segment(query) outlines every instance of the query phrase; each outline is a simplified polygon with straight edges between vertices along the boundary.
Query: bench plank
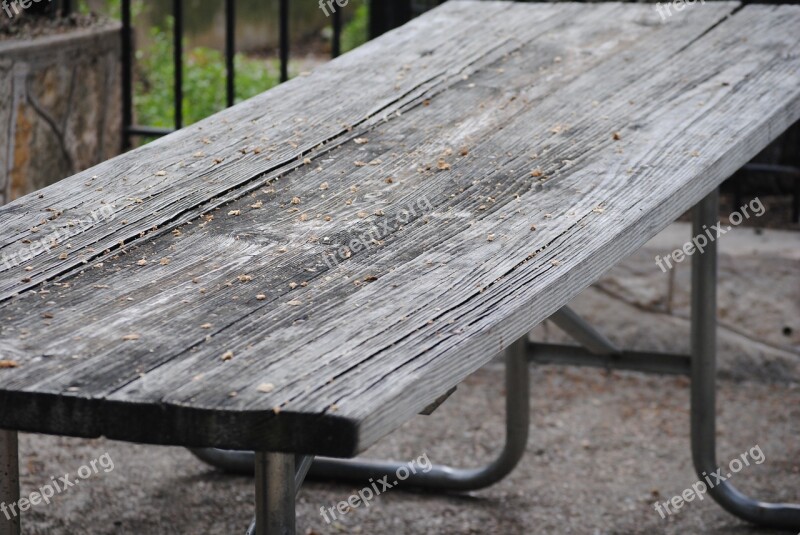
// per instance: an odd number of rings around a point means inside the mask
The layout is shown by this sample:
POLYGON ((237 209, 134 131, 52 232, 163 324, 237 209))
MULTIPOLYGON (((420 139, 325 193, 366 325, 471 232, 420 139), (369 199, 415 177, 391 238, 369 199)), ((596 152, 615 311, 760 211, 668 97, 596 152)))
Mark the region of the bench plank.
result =
MULTIPOLYGON (((5 300, 1 308, 0 352, 20 362, 20 367, 0 371, 0 406, 16 409, 0 415, 0 426, 156 443, 292 451, 345 456, 355 454, 393 430, 562 305, 697 201, 800 117, 798 8, 711 3, 685 12, 661 26, 652 7, 615 4, 555 6, 490 3, 482 24, 447 40, 447 59, 400 30, 372 43, 370 60, 392 65, 387 72, 370 71, 382 89, 415 77, 409 98, 395 100, 389 115, 353 125, 274 168, 271 161, 239 163, 243 172, 201 171, 218 187, 231 186, 218 198, 183 181, 154 180, 160 196, 181 199, 179 214, 159 213, 161 227, 54 279, 52 264, 31 270, 31 285, 44 276, 45 286, 5 300), (418 48, 411 64, 390 62, 399 35, 418 48), (513 37, 498 45, 496 37, 511 23, 513 37)), ((274 128, 316 136, 336 129, 307 112, 332 113, 318 104, 319 93, 305 93, 303 106, 287 111, 274 128)), ((116 226, 121 216, 148 225, 159 197, 126 207, 108 226, 100 224, 84 248, 131 232, 116 226)), ((416 22, 418 32, 460 19, 476 21, 487 3, 448 3, 416 22)), ((350 108, 375 109, 355 74, 339 78, 352 92, 339 93, 350 108)), ((205 131, 247 116, 243 104, 200 125, 205 131)), ((190 157, 178 134, 162 142, 176 162, 190 157)), ((83 184, 75 177, 48 190, 66 199, 83 184)), ((162 163, 147 147, 124 156, 137 166, 144 155, 162 163)), ((229 154, 241 145, 229 142, 208 155, 229 154)), ((295 85, 318 90, 311 76, 295 85)), ((39 262, 53 262, 54 252, 45 252, 39 262)))

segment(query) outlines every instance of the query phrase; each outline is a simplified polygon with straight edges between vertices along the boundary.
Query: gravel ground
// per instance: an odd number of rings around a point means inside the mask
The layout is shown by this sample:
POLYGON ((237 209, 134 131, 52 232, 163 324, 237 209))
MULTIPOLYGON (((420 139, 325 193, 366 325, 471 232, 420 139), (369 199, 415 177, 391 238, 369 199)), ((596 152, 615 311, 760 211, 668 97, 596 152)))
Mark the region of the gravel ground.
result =
MULTIPOLYGON (((531 367, 531 421, 528 452, 512 476, 487 490, 458 496, 411 493, 399 486, 375 498, 369 508, 359 507, 328 525, 318 511, 348 498, 354 487, 329 483, 307 483, 299 494, 298 533, 317 534, 361 533, 436 534, 764 534, 777 532, 754 529, 727 514, 709 499, 689 503, 663 520, 652 506, 682 492, 697 481, 690 463, 688 379, 577 368, 531 367)), ((800 234, 753 233, 744 227, 722 242, 720 306, 724 312, 719 333, 721 377, 718 396, 719 460, 723 465, 758 445, 765 458, 734 475, 734 484, 762 500, 800 502, 800 313, 800 261, 800 234)), ((253 513, 253 480, 222 474, 200 463, 184 449, 22 434, 20 443, 23 478, 23 495, 108 453, 115 465, 107 474, 104 470, 25 514, 24 534, 196 534, 243 533, 253 513)), ((688 264, 665 275, 653 265, 654 252, 664 253, 684 239, 685 227, 673 227, 578 298, 573 306, 604 330, 613 340, 637 349, 687 350, 686 279, 688 264)), ((478 467, 501 448, 503 433, 503 367, 496 360, 470 378, 431 416, 419 416, 374 447, 368 455, 407 461, 426 455, 431 462, 478 467)), ((561 342, 563 336, 547 323, 533 331, 536 339, 561 342)))

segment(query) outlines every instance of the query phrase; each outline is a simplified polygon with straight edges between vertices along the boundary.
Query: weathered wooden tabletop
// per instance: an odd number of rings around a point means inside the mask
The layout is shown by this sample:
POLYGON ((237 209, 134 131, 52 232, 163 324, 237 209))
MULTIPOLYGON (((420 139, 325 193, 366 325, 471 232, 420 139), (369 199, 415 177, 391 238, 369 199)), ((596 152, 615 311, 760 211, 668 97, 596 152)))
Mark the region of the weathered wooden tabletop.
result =
POLYGON ((353 455, 394 429, 564 304, 710 191, 800 117, 800 7, 698 2, 662 21, 651 4, 515 4, 496 2, 449 2, 430 13, 314 71, 204 121, 0 208, 0 381, 0 428, 156 443, 353 455))

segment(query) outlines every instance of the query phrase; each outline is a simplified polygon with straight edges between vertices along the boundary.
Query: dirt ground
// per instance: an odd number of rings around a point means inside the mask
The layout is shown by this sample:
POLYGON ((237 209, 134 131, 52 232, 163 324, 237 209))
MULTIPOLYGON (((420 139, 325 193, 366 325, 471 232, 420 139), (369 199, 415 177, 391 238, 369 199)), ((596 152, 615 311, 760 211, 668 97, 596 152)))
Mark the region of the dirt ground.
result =
MULTIPOLYGON (((531 422, 527 454, 511 477, 488 489, 460 496, 412 493, 400 485, 328 524, 320 514, 320 508, 334 506, 355 491, 352 485, 306 483, 298 498, 298 534, 578 534, 601 535, 646 534, 764 534, 777 532, 755 529, 727 514, 709 499, 691 501, 663 520, 653 506, 683 492, 697 481, 690 460, 688 382, 685 378, 549 366, 531 368, 531 422)), ((744 468, 731 479, 736 486, 762 500, 800 503, 800 233, 738 228, 721 241, 719 358, 721 371, 718 399, 718 460, 723 465, 758 446, 764 461, 744 468)), ((244 533, 253 513, 253 482, 250 478, 225 475, 202 464, 184 449, 22 434, 21 439, 23 495, 108 453, 114 464, 113 471, 102 470, 24 515, 24 534, 195 534, 244 533)), ((685 240, 686 225, 673 226, 576 300, 573 307, 599 325, 614 341, 636 349, 686 351, 688 344, 688 262, 665 274, 653 264, 654 254, 666 254, 685 240)), ((432 416, 419 416, 372 448, 367 455, 407 461, 426 455, 431 462, 477 467, 501 448, 503 433, 503 367, 496 360, 468 379, 432 416)), ((545 324, 532 333, 538 340, 563 341, 555 326, 545 324)))

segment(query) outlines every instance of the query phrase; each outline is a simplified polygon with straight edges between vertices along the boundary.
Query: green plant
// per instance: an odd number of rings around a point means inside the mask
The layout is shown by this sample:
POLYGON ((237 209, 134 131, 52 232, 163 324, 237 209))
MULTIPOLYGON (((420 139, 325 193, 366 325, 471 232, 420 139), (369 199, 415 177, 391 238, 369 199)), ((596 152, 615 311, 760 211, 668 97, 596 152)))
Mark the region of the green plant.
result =
POLYGON ((342 31, 341 41, 342 51, 347 52, 365 43, 368 39, 369 3, 367 0, 360 0, 352 3, 356 5, 355 12, 352 19, 345 25, 342 31))
MULTIPOLYGON (((175 120, 174 107, 174 66, 172 54, 172 18, 169 17, 166 30, 155 27, 150 30, 150 45, 144 50, 137 51, 137 61, 134 105, 138 123, 149 126, 172 127, 175 120)), ((216 50, 204 47, 196 47, 184 52, 184 76, 183 83, 184 95, 182 112, 185 125, 191 124, 225 108, 225 93, 226 72, 223 54, 216 50)), ((236 101, 242 101, 279 84, 277 63, 248 57, 237 53, 234 59, 236 101)))
MULTIPOLYGON (((150 27, 148 43, 144 48, 136 51, 134 94, 134 104, 136 124, 166 128, 171 128, 175 125, 173 42, 172 32, 174 22, 172 16, 167 16, 163 25, 150 27)), ((182 112, 184 125, 189 125, 226 108, 226 72, 223 53, 204 47, 184 48, 183 90, 184 94, 182 112)), ((279 60, 265 60, 237 53, 234 60, 235 68, 235 90, 237 102, 249 98, 277 85, 279 81, 279 60)), ((354 15, 344 27, 342 33, 342 51, 348 51, 366 42, 368 34, 369 4, 367 0, 351 0, 350 5, 355 8, 354 15)), ((112 18, 120 18, 120 0, 96 0, 91 3, 104 14, 112 18)), ((144 1, 132 0, 133 17, 135 21, 144 11, 144 1)), ((90 12, 89 0, 78 0, 78 9, 82 12, 90 12)))

